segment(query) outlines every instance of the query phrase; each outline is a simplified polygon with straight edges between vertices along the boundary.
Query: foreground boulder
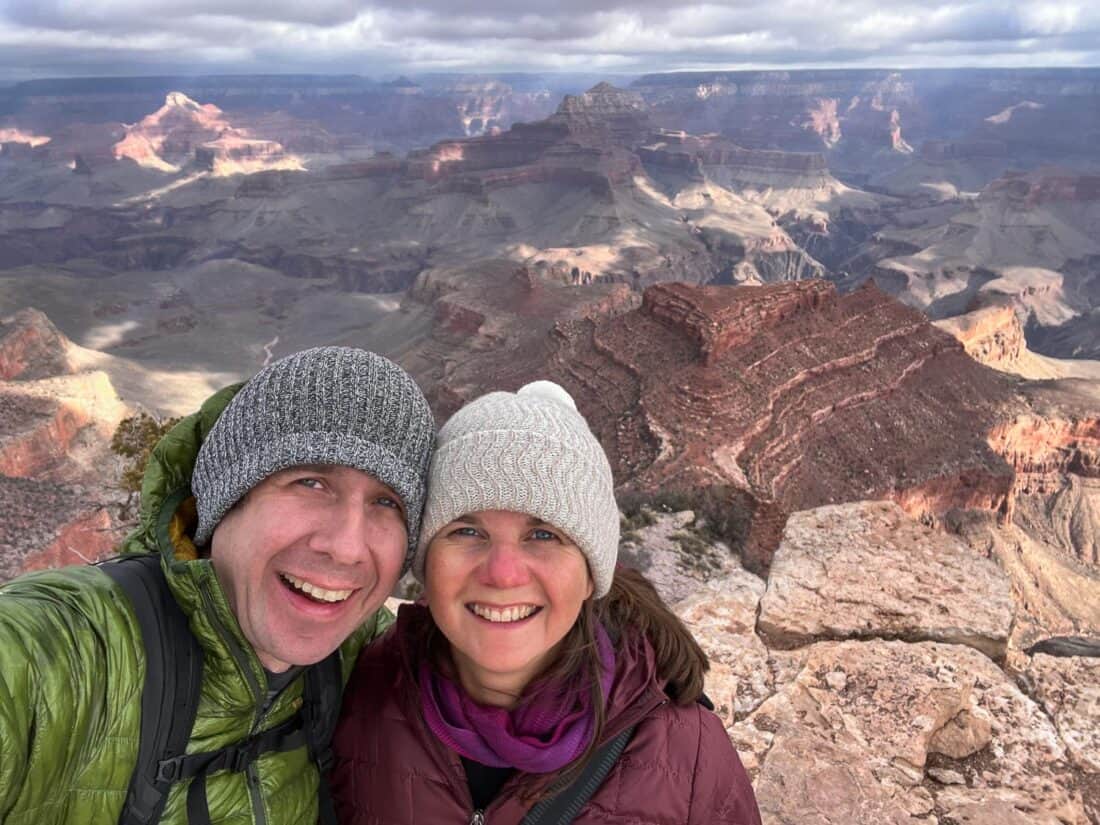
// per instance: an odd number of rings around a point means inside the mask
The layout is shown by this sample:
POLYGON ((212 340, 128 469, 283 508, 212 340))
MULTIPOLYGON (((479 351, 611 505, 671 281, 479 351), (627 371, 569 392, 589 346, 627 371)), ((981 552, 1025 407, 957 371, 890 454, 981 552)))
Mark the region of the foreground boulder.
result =
POLYGON ((774 825, 831 825, 835 823, 959 823, 1085 825, 1089 822, 1082 796, 1082 773, 1072 770, 1065 745, 1048 716, 987 657, 967 646, 873 640, 814 644, 799 675, 730 731, 756 776, 756 788, 765 824, 774 825))
POLYGON ((994 562, 978 556, 958 539, 912 521, 894 502, 876 501, 823 507, 793 514, 788 521, 770 573, 767 591, 762 598, 758 629, 772 647, 798 647, 818 640, 874 637, 915 641, 928 640, 967 645, 995 658, 1004 656, 1014 613, 1009 580, 994 562))

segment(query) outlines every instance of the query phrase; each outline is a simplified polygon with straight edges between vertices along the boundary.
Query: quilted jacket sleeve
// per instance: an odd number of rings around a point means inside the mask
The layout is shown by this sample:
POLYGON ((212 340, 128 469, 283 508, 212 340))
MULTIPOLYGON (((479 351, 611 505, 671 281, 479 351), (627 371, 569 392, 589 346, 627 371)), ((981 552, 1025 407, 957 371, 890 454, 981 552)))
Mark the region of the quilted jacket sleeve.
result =
POLYGON ((689 825, 762 825, 754 793, 748 776, 718 716, 699 707, 701 719, 699 747, 690 813, 689 825))
POLYGON ((136 755, 136 734, 140 669, 128 616, 113 599, 94 589, 94 582, 107 579, 94 568, 72 568, 23 576, 0 589, 0 825, 37 825, 44 822, 73 821, 70 806, 81 804, 80 822, 102 822, 118 815, 136 755))
POLYGON ((33 654, 19 628, 20 607, 17 601, 0 593, 0 823, 5 822, 8 814, 14 807, 26 780, 35 723, 35 707, 38 701, 38 686, 34 671, 33 654))

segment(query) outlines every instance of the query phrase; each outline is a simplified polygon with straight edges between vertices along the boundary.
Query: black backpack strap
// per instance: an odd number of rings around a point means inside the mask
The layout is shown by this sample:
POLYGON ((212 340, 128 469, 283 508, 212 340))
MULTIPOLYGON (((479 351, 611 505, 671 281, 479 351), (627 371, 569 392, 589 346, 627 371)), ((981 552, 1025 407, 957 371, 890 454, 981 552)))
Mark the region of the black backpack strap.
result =
POLYGON ((632 737, 635 730, 632 726, 601 747, 594 755, 574 782, 555 795, 536 804, 523 819, 521 825, 568 825, 600 787, 632 737))
POLYGON ((325 659, 307 669, 302 708, 303 726, 311 758, 317 766, 319 774, 319 789, 318 796, 320 825, 336 825, 337 819, 328 781, 328 775, 334 761, 332 743, 340 712, 343 686, 340 650, 338 649, 325 659))
POLYGON ((170 592, 158 555, 124 557, 101 564, 99 568, 120 586, 129 598, 142 633, 146 662, 146 674, 142 694, 140 737, 138 755, 119 825, 152 825, 160 820, 174 777, 166 774, 164 764, 185 753, 196 714, 202 680, 203 652, 190 630, 187 618, 170 592))

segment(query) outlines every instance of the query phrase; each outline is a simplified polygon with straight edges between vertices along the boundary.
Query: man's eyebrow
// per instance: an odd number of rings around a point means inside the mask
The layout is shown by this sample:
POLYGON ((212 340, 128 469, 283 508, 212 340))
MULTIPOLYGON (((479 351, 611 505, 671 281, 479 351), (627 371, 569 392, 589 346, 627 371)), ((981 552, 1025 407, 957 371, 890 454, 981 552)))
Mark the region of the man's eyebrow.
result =
POLYGON ((333 469, 333 465, 319 464, 300 464, 285 468, 279 472, 283 473, 302 472, 307 472, 319 474, 325 474, 330 473, 333 469))

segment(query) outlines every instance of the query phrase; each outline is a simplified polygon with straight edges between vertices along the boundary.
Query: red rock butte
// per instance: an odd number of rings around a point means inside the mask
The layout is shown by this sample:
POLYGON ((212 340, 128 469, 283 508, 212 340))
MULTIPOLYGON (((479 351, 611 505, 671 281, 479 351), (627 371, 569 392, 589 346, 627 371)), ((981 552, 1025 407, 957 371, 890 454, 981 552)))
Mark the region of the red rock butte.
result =
POLYGON ((955 506, 1006 511, 1013 480, 1013 469, 987 444, 987 435, 1013 403, 1009 378, 970 359, 956 340, 931 325, 921 313, 898 302, 871 285, 841 297, 830 283, 812 280, 763 286, 697 287, 673 282, 647 288, 640 308, 614 315, 595 315, 555 324, 550 334, 519 333, 506 346, 450 371, 434 392, 451 407, 491 389, 518 387, 535 376, 552 378, 567 388, 607 450, 620 492, 727 490, 749 495, 757 507, 745 552, 749 563, 766 567, 787 513, 835 502, 893 497, 913 515, 936 518, 955 506))

